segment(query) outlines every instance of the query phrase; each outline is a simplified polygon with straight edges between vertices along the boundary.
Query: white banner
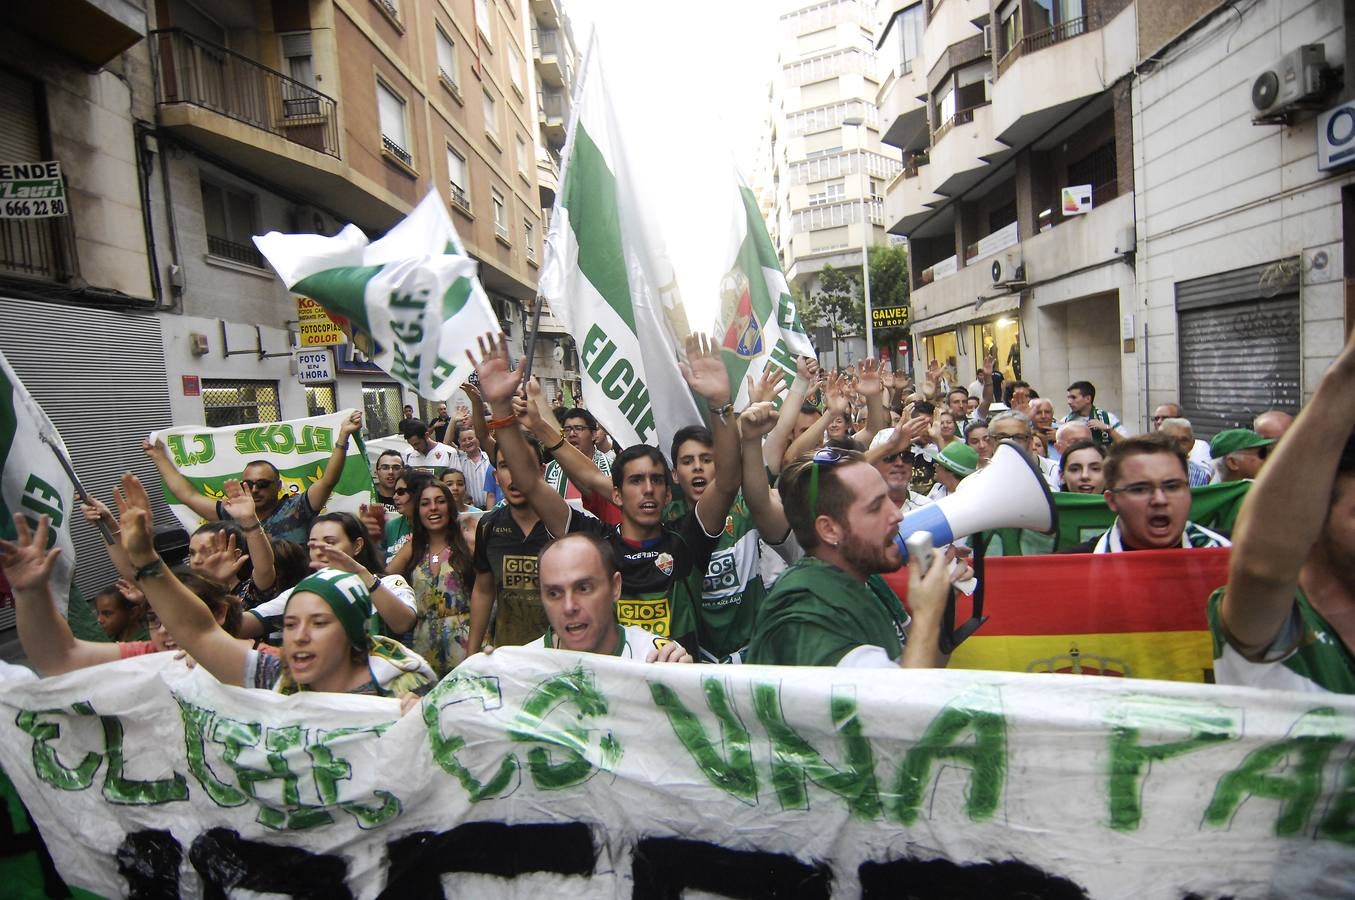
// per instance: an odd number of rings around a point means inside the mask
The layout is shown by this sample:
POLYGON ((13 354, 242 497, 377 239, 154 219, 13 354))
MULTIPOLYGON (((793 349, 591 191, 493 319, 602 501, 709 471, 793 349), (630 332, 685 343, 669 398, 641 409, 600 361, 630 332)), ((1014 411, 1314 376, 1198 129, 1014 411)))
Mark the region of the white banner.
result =
POLYGON ((67 882, 107 895, 204 895, 209 890, 335 896, 631 896, 678 895, 684 888, 742 896, 747 885, 796 897, 896 896, 906 883, 918 897, 1348 897, 1355 875, 1354 698, 1106 678, 955 671, 853 670, 655 665, 551 651, 508 648, 468 660, 402 719, 395 700, 345 695, 282 695, 224 687, 162 653, 32 683, 7 683, 0 697, 0 757, 67 882))
MULTIPOLYGON (((153 441, 163 441, 176 468, 204 495, 221 500, 225 480, 238 479, 247 465, 259 459, 272 463, 280 473, 283 490, 295 496, 320 479, 333 451, 341 425, 355 410, 347 409, 333 414, 271 423, 257 423, 217 428, 202 426, 182 426, 155 432, 149 437, 153 441)), ((360 505, 371 501, 372 479, 362 440, 356 434, 348 444, 344 469, 325 507, 325 511, 358 513, 360 505)), ((179 503, 166 489, 164 497, 171 510, 191 534, 203 521, 188 507, 179 503)))

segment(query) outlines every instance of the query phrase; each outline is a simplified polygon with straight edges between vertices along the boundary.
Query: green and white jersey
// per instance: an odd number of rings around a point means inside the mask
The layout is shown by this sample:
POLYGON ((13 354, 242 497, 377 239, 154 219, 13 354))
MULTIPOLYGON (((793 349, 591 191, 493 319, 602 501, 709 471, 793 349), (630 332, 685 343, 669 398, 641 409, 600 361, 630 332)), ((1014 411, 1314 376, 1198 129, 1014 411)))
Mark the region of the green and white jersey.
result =
MULTIPOLYGON (((706 662, 733 663, 742 662, 742 655, 751 636, 758 609, 766 592, 761 574, 759 536, 741 491, 735 498, 705 573, 702 585, 699 634, 702 660, 706 662)), ((665 510, 665 521, 674 521, 686 513, 690 507, 685 500, 674 500, 665 510)))
MULTIPOLYGON (((624 625, 617 624, 618 640, 613 656, 646 663, 649 652, 659 649, 670 641, 635 625, 624 625)), ((548 628, 543 636, 525 646, 530 648, 547 649, 561 649, 554 646, 554 633, 548 628)))
POLYGON ((1259 661, 1249 660, 1236 650, 1227 639, 1221 620, 1221 604, 1226 590, 1226 586, 1216 590, 1209 600, 1208 615, 1213 644, 1215 683, 1304 692, 1328 692, 1355 694, 1355 658, 1337 633, 1311 605, 1301 590, 1296 592, 1294 605, 1289 619, 1259 661))

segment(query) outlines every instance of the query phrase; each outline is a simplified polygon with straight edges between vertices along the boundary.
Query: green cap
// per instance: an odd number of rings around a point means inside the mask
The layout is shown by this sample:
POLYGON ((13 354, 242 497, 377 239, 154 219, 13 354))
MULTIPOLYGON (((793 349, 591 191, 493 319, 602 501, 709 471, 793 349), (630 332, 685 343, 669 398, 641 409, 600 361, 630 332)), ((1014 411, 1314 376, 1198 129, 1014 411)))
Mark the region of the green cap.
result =
POLYGON ((1212 459, 1219 459, 1233 452, 1275 444, 1275 439, 1263 437, 1251 429, 1241 428, 1236 428, 1220 432, 1210 441, 1210 451, 1212 459))
POLYGON ((288 603, 300 593, 312 593, 322 597, 331 608, 343 627, 351 643, 356 647, 365 648, 368 644, 368 633, 367 626, 373 610, 371 596, 359 575, 328 567, 310 575, 297 584, 289 597, 288 603))
POLYGON ((964 477, 976 473, 979 461, 979 456, 976 450, 961 441, 955 441, 945 447, 936 458, 935 462, 959 477, 964 477))

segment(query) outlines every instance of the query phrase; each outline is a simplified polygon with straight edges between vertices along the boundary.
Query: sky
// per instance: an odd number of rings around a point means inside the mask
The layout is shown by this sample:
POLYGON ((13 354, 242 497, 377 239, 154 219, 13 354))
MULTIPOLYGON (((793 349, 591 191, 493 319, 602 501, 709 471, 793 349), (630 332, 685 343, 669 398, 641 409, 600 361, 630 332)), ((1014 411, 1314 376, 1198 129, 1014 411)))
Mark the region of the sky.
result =
POLYGON ((710 228, 711 209, 727 210, 734 166, 750 181, 757 143, 767 111, 767 88, 776 63, 776 32, 779 10, 792 6, 791 0, 689 0, 661 3, 650 0, 562 0, 581 54, 587 51, 590 26, 595 26, 608 78, 607 87, 614 108, 625 123, 634 176, 650 191, 649 202, 660 222, 693 330, 710 330, 718 305, 717 289, 722 270, 722 237, 710 228))

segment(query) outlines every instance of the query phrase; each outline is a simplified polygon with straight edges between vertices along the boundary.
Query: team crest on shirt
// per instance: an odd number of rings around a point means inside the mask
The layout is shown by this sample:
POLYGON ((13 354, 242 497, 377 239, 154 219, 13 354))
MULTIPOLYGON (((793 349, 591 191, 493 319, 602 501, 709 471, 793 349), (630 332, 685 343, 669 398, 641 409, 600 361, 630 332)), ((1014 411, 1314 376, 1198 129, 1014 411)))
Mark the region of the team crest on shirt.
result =
POLYGON ((674 568, 674 559, 672 555, 666 552, 659 554, 655 560, 655 565, 663 572, 665 576, 670 576, 674 568))
POLYGON ((726 521, 724 527, 724 531, 726 535, 733 537, 735 530, 735 526, 733 516, 726 516, 726 521))

